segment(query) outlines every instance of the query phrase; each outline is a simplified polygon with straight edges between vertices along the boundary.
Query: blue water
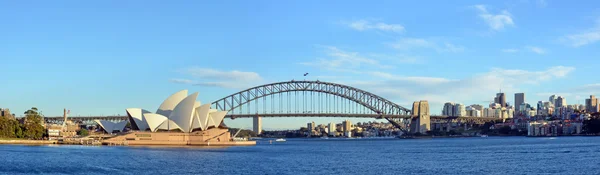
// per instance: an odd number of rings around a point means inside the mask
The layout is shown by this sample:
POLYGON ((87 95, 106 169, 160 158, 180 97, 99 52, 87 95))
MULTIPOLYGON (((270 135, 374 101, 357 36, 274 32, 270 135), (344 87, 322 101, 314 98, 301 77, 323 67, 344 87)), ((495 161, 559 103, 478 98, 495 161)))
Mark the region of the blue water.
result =
POLYGON ((405 140, 395 139, 350 139, 346 140, 332 139, 288 139, 287 143, 260 141, 256 146, 219 148, 159 147, 55 146, 0 145, 0 174, 134 174, 138 175, 153 174, 332 174, 600 174, 600 137, 568 137, 546 138, 504 137, 490 137, 486 138, 414 139, 405 140))

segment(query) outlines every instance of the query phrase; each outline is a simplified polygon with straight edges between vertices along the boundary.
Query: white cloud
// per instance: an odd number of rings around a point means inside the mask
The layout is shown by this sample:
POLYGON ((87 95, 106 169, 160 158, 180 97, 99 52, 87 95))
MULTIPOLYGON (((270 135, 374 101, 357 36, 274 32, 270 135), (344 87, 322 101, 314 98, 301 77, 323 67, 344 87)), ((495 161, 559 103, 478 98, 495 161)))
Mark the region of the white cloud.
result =
POLYGON ((313 66, 329 70, 352 72, 359 68, 369 67, 373 67, 379 69, 387 69, 393 67, 390 65, 386 65, 380 64, 378 60, 372 58, 368 58, 363 56, 357 52, 351 52, 339 49, 339 48, 331 46, 322 46, 325 48, 325 52, 328 57, 326 60, 322 58, 312 62, 304 62, 299 64, 313 66))
POLYGON ((348 26, 353 29, 360 31, 373 30, 377 30, 391 32, 402 32, 405 30, 404 26, 403 26, 399 24, 388 24, 380 22, 373 22, 366 20, 359 20, 348 23, 348 26))
POLYGON ((545 54, 546 52, 546 50, 542 48, 533 46, 527 46, 526 48, 535 53, 540 54, 545 54))
POLYGON ((175 79, 170 79, 169 81, 174 83, 187 84, 196 84, 196 81, 191 80, 187 79, 181 79, 173 78, 175 79))
POLYGON ((507 53, 515 53, 519 51, 518 49, 503 49, 500 51, 507 53))
POLYGON ((600 28, 596 29, 581 33, 577 34, 567 35, 566 38, 571 44, 574 47, 578 47, 594 43, 600 41, 600 28))
POLYGON ((441 45, 440 45, 433 41, 420 38, 403 38, 393 43, 388 44, 393 48, 404 51, 422 48, 431 49, 433 49, 439 52, 454 52, 452 53, 462 52, 465 50, 465 46, 456 45, 449 43, 445 43, 441 45))
POLYGON ((595 43, 599 41, 600 41, 600 18, 598 18, 595 22, 595 23, 594 27, 584 30, 578 33, 572 34, 567 35, 560 38, 560 41, 573 47, 579 47, 595 43))
POLYGON ((207 68, 196 67, 192 67, 180 71, 181 73, 189 75, 199 79, 200 80, 180 79, 171 79, 168 81, 175 83, 188 84, 200 86, 211 86, 237 89, 250 87, 254 85, 260 84, 263 80, 258 73, 252 72, 246 72, 234 70, 232 71, 223 71, 207 68))
POLYGON ((432 106, 431 113, 439 113, 442 104, 446 102, 451 101, 464 103, 469 105, 474 103, 488 105, 483 101, 490 101, 500 89, 508 94, 518 92, 520 87, 526 84, 537 85, 555 80, 566 76, 576 69, 572 67, 556 66, 545 70, 533 71, 510 69, 494 68, 487 72, 476 74, 472 76, 460 79, 451 79, 440 77, 421 77, 397 75, 380 71, 366 72, 374 80, 350 80, 343 83, 371 92, 393 101, 403 106, 408 107, 414 100, 428 100, 432 106))
POLYGON ((479 11, 479 17, 487 23, 491 30, 500 31, 504 29, 507 26, 513 26, 515 25, 513 21, 512 15, 506 10, 502 10, 501 12, 497 14, 493 14, 488 11, 486 6, 484 5, 474 5, 473 7, 479 11))

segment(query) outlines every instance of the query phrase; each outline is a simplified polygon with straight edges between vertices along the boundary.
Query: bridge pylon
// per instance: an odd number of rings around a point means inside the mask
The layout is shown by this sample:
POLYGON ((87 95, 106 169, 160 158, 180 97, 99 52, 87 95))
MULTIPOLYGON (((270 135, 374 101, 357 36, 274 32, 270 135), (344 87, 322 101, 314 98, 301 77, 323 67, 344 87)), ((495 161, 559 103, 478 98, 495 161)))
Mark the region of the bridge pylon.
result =
POLYGON ((262 131, 262 117, 257 115, 253 117, 253 131, 258 135, 260 135, 262 131))
POLYGON ((428 101, 424 100, 420 100, 422 101, 415 101, 413 104, 411 121, 410 128, 410 132, 413 133, 419 133, 424 134, 428 131, 430 131, 431 126, 429 104, 428 106, 428 101))

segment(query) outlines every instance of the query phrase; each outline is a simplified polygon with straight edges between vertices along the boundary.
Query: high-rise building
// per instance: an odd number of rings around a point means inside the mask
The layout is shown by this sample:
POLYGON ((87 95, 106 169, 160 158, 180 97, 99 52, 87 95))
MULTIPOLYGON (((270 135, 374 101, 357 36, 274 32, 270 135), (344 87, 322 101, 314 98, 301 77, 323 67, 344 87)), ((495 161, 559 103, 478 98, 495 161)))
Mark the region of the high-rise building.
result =
POLYGON ((549 102, 555 105, 556 103, 557 96, 555 95, 551 95, 549 98, 549 102))
POLYGON ((351 129, 352 122, 351 124, 350 120, 346 120, 342 122, 343 130, 344 133, 348 133, 346 132, 351 131, 352 127, 351 129))
POLYGON ((258 135, 262 133, 262 117, 256 116, 253 119, 253 130, 257 135, 258 133, 258 135))
POLYGON ((336 128, 337 128, 335 123, 331 122, 330 124, 329 122, 328 129, 328 133, 330 136, 334 136, 336 132, 336 128))
POLYGON ((567 105, 566 98, 561 96, 558 96, 556 100, 555 107, 566 107, 567 105))
MULTIPOLYGON (((455 116, 454 108, 455 104, 450 102, 448 102, 444 104, 444 109, 443 107, 442 115, 447 116, 455 116)), ((418 109, 418 105, 416 108, 418 109)), ((412 107, 415 108, 415 106, 412 107)), ((416 105, 415 103, 414 105, 416 105)))
POLYGON ((466 110, 464 105, 459 103, 457 104, 455 104, 454 109, 454 115, 451 116, 457 116, 459 117, 466 116, 466 110))
POLYGON ((501 93, 497 93, 495 99, 496 100, 493 102, 498 103, 502 106, 500 107, 506 107, 507 103, 506 105, 506 98, 504 93, 500 92, 501 93))
POLYGON ((307 129, 309 132, 313 132, 311 131, 315 130, 315 123, 313 122, 309 123, 307 123, 307 129))
POLYGON ((482 105, 476 104, 472 104, 474 105, 469 105, 472 107, 477 110, 482 111, 483 111, 484 107, 482 105))
POLYGON ((514 102, 515 101, 514 105, 516 109, 516 111, 520 111, 522 110, 521 108, 521 104, 525 103, 525 94, 523 93, 515 93, 515 98, 514 102))
POLYGON ((591 112, 589 113, 600 112, 599 110, 598 112, 598 100, 594 95, 590 95, 590 98, 588 99, 586 99, 586 111, 591 112))

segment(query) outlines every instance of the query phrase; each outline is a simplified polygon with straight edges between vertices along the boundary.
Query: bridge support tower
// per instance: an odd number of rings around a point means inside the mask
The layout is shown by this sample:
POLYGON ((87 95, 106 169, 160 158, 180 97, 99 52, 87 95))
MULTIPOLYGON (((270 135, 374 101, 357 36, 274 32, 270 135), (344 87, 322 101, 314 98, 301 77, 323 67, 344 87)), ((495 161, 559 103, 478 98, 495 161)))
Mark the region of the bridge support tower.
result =
POLYGON ((262 131, 262 117, 258 116, 254 116, 256 117, 253 117, 253 131, 258 135, 260 135, 262 131))
POLYGON ((411 133, 418 133, 425 134, 428 130, 429 132, 431 127, 430 116, 430 112, 428 103, 425 99, 420 101, 416 101, 413 103, 412 114, 412 118, 411 125, 410 129, 411 133))

